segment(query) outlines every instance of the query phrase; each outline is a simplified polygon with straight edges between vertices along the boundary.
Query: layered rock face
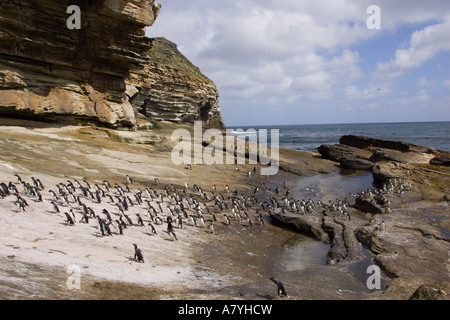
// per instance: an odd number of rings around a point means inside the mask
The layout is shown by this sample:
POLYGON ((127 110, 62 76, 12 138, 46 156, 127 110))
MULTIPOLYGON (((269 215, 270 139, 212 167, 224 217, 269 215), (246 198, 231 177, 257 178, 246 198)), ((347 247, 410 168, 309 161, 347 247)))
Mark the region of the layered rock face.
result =
POLYGON ((206 126, 224 128, 220 109, 218 105, 219 93, 214 83, 200 72, 200 70, 178 51, 176 45, 164 38, 152 38, 150 41, 151 47, 148 52, 150 61, 145 65, 143 69, 132 72, 128 83, 127 92, 137 114, 156 120, 166 120, 176 122, 192 122, 196 120, 202 120, 206 126))
POLYGON ((0 115, 66 122, 90 121, 114 127, 136 127, 136 115, 154 120, 193 121, 201 118, 201 110, 209 100, 211 107, 203 118, 208 121, 215 114, 220 114, 217 101, 217 90, 210 80, 204 82, 211 92, 205 95, 207 90, 200 90, 204 83, 179 85, 185 80, 182 75, 178 78, 178 71, 170 69, 172 82, 166 75, 166 66, 159 65, 148 55, 152 53, 152 40, 145 36, 145 27, 153 24, 160 10, 160 5, 153 0, 139 1, 105 0, 52 1, 40 0, 4 0, 0 5, 0 115), (81 29, 69 29, 66 24, 72 13, 66 11, 71 4, 80 7, 81 29), (155 101, 166 98, 164 92, 182 90, 165 108, 175 107, 173 112, 166 111, 155 101))

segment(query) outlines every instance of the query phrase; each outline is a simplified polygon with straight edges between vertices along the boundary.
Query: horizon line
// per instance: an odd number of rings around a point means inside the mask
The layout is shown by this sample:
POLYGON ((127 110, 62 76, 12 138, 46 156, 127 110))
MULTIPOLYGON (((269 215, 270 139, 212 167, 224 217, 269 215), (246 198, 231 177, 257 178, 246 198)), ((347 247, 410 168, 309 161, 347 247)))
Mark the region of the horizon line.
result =
POLYGON ((331 123, 309 123, 287 124, 276 124, 254 125, 256 124, 250 125, 229 125, 229 126, 225 124, 225 127, 267 127, 279 126, 283 126, 314 125, 343 125, 366 124, 403 124, 412 123, 410 124, 417 123, 444 123, 449 122, 450 124, 450 120, 434 120, 432 121, 406 121, 400 122, 402 121, 386 122, 353 122, 331 123))

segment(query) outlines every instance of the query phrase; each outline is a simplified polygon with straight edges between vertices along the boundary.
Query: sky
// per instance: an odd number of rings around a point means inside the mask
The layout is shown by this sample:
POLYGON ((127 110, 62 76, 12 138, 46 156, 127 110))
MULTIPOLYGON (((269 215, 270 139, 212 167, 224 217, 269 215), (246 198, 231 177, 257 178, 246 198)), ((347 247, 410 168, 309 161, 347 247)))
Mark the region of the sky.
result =
POLYGON ((147 28, 146 35, 150 37, 164 37, 177 44, 178 50, 216 84, 220 95, 219 105, 226 126, 349 123, 450 121, 450 0, 239 0, 156 0, 162 5, 160 13, 153 26, 147 28), (379 14, 371 9, 373 4, 379 8, 379 14))

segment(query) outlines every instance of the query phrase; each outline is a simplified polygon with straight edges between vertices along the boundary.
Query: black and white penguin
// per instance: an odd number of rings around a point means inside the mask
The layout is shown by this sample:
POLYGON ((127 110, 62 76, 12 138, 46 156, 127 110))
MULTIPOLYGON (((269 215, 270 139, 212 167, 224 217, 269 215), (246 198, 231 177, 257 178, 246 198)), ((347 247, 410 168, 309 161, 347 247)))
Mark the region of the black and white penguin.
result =
POLYGON ((107 211, 109 210, 103 209, 102 212, 107 218, 110 223, 112 220, 109 212, 107 211))
POLYGON ((104 222, 103 224, 104 228, 108 235, 112 236, 112 233, 110 227, 109 228, 110 223, 108 223, 104 222))
POLYGON ((172 236, 176 239, 174 240, 177 240, 176 234, 175 234, 173 230, 174 230, 173 226, 171 222, 172 221, 168 221, 167 232, 170 235, 174 235, 172 236))
POLYGON ((144 226, 144 224, 143 220, 139 214, 136 214, 136 215, 138 218, 138 223, 140 226, 144 226))
POLYGON ((120 220, 116 220, 115 222, 116 222, 117 227, 119 230, 119 234, 122 235, 123 235, 123 231, 122 222, 121 224, 120 220))
POLYGON ((53 201, 50 202, 52 203, 54 210, 58 213, 60 213, 60 211, 57 204, 53 201))
POLYGON ((126 175, 127 182, 130 184, 132 184, 133 183, 131 177, 128 175, 126 175))
POLYGON ((72 217, 66 212, 64 213, 66 217, 66 221, 68 224, 69 225, 74 225, 74 221, 72 217))
POLYGON ((134 259, 138 261, 139 262, 140 262, 144 263, 143 252, 138 248, 136 244, 133 244, 135 250, 134 259))
POLYGON ((102 234, 103 237, 105 235, 104 224, 102 219, 98 216, 97 215, 97 219, 99 224, 99 228, 102 234))
POLYGON ((277 292, 280 297, 286 297, 288 296, 282 283, 278 280, 273 277, 271 277, 270 280, 274 282, 277 286, 277 292))
POLYGON ((152 234, 155 234, 156 236, 157 233, 155 228, 149 221, 148 226, 150 227, 152 234))

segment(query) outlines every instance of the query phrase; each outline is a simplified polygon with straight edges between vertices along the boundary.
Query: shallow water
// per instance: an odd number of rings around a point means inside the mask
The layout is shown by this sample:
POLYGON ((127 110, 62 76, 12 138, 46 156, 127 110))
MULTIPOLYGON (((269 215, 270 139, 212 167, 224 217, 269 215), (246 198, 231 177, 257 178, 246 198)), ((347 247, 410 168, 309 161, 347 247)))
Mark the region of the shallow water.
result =
POLYGON ((338 199, 342 200, 351 193, 357 193, 362 190, 366 190, 373 187, 373 178, 372 174, 365 171, 347 170, 341 170, 341 172, 326 174, 321 174, 310 177, 303 177, 294 182, 291 191, 291 195, 296 199, 311 199, 316 202, 320 200, 324 203, 338 199))
POLYGON ((289 238, 285 243, 281 249, 279 255, 276 256, 273 262, 273 270, 275 274, 290 271, 304 269, 313 266, 325 265, 327 255, 330 245, 300 234, 296 234, 289 238))

